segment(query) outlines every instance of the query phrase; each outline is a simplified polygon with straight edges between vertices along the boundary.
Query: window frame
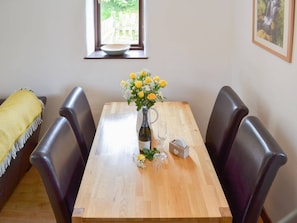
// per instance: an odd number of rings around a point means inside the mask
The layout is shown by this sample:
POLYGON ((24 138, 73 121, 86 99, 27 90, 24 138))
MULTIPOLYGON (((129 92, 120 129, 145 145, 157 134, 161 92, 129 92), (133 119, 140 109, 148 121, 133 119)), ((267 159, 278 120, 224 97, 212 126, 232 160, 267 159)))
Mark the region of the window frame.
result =
MULTIPOLYGON (((94 40, 95 46, 95 51, 101 51, 101 46, 103 45, 101 42, 101 38, 100 15, 100 1, 98 0, 94 0, 94 26, 95 42, 94 40)), ((143 51, 144 49, 144 4, 143 0, 138 0, 139 2, 139 25, 138 23, 139 29, 139 39, 138 44, 132 44, 130 48, 130 50, 136 50, 143 51)))

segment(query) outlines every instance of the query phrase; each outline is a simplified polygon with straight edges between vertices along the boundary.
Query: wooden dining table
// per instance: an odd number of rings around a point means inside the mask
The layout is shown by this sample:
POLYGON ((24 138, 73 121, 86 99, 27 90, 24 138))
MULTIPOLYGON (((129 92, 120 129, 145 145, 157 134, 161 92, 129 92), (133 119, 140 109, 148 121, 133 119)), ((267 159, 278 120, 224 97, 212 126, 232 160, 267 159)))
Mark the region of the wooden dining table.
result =
POLYGON ((138 167, 133 157, 139 153, 138 142, 138 135, 136 129, 136 121, 137 115, 136 106, 127 104, 127 102, 112 102, 104 104, 97 130, 84 173, 73 211, 72 218, 72 223, 93 222, 192 222, 228 222, 232 223, 232 215, 223 191, 209 156, 202 137, 188 102, 158 102, 154 106, 159 115, 158 120, 151 125, 153 139, 152 146, 158 149, 157 131, 158 121, 162 120, 167 123, 168 132, 164 150, 168 157, 164 160, 159 168, 155 168, 154 161, 145 160, 145 168, 138 167), (189 147, 189 155, 184 159, 168 151, 170 141, 181 137, 189 147))

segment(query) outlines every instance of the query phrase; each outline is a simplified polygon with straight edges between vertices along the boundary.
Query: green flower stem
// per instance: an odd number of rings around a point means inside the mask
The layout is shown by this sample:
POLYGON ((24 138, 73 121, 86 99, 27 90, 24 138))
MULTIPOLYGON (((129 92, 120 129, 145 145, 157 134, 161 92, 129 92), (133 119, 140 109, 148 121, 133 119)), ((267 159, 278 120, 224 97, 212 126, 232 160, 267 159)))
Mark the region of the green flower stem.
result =
POLYGON ((157 153, 161 153, 160 152, 157 148, 149 149, 144 148, 143 151, 144 154, 146 158, 147 159, 151 161, 154 159, 154 155, 157 153))

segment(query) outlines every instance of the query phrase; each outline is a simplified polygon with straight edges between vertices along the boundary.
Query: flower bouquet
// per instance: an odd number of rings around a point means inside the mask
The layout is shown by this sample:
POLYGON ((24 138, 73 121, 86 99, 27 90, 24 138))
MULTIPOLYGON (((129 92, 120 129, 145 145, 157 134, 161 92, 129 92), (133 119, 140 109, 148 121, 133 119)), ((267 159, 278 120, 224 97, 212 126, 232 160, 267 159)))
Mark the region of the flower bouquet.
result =
POLYGON ((161 88, 165 88, 167 85, 167 81, 160 79, 158 75, 152 76, 150 72, 143 70, 137 73, 130 73, 128 80, 121 80, 121 86, 123 90, 123 95, 129 105, 131 102, 135 102, 138 112, 144 105, 148 109, 153 106, 157 102, 162 102, 165 98, 160 90, 161 88))

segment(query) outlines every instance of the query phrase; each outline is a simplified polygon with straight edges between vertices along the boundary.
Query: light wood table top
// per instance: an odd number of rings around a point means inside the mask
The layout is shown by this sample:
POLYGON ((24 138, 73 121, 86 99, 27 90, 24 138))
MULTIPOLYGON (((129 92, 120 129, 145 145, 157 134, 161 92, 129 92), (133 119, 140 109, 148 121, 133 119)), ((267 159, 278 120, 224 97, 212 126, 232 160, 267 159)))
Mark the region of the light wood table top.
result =
MULTIPOLYGON (((151 161, 146 160, 144 169, 137 167, 133 160, 133 153, 138 153, 138 144, 136 128, 136 107, 132 105, 128 106, 126 102, 112 102, 104 105, 93 144, 86 167, 75 205, 72 218, 72 223, 91 222, 156 222, 160 221, 175 222, 232 222, 232 215, 201 135, 188 102, 171 102, 157 103, 154 107, 158 110, 159 118, 167 122, 169 136, 166 143, 167 152, 170 141, 177 137, 183 137, 190 148, 189 156, 185 159, 180 158, 169 152, 168 158, 159 171, 154 169, 151 161)), ((157 132, 157 122, 151 126, 154 136, 157 132)), ((155 139, 152 144, 156 146, 155 139)))

